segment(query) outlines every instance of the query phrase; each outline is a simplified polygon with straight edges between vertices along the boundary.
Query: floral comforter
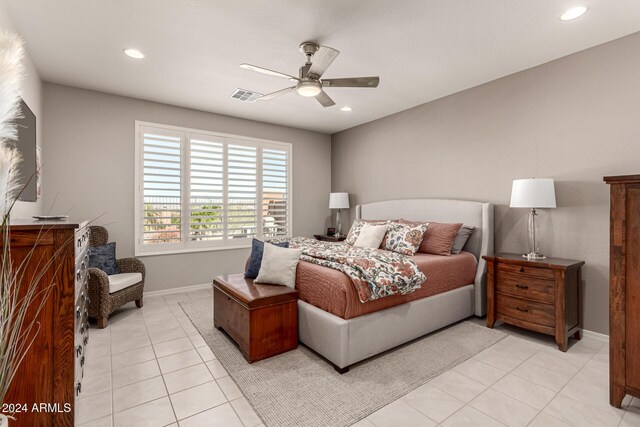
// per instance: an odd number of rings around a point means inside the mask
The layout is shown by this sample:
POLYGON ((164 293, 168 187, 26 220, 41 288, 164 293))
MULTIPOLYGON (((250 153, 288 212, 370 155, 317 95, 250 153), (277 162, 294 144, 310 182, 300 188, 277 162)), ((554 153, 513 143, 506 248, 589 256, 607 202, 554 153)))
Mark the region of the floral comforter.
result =
POLYGON ((408 257, 394 252, 376 249, 362 248, 352 246, 342 243, 324 242, 309 238, 300 237, 288 239, 290 248, 298 248, 303 250, 301 260, 338 270, 346 274, 353 282, 361 302, 365 302, 392 295, 410 293, 421 287, 426 277, 418 268, 414 261, 408 257))

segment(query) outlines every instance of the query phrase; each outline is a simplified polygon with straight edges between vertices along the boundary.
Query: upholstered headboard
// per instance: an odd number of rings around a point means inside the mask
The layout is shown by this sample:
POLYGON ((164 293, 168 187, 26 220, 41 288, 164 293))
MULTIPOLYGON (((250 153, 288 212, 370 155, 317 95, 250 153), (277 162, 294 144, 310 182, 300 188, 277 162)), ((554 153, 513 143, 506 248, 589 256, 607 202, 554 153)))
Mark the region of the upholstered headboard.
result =
POLYGON ((356 206, 356 219, 404 219, 412 221, 429 221, 449 223, 462 223, 466 225, 475 227, 475 231, 465 245, 464 250, 473 253, 478 260, 478 268, 475 279, 475 314, 482 317, 486 312, 486 262, 482 259, 482 255, 493 255, 494 245, 494 204, 473 201, 438 199, 405 199, 370 203, 356 206))

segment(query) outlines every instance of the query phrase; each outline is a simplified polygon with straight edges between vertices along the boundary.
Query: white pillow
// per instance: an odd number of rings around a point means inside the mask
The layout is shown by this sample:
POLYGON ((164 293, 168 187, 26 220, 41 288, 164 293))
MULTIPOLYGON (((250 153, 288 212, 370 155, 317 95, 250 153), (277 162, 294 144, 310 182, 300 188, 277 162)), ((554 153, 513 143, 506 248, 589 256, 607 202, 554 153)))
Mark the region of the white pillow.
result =
POLYGON ((297 249, 283 248, 265 242, 261 266, 258 275, 255 280, 256 283, 274 284, 287 286, 295 289, 296 270, 299 259, 302 254, 302 249, 297 249))
POLYGON ((384 238, 387 231, 388 225, 372 225, 368 223, 365 223, 357 239, 353 245, 357 247, 368 248, 379 248, 384 238))

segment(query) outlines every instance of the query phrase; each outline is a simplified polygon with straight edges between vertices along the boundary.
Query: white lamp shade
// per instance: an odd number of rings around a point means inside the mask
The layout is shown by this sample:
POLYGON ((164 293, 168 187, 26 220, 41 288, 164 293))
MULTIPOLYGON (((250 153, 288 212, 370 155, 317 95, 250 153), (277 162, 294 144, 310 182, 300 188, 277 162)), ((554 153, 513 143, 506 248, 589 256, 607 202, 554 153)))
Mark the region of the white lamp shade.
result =
POLYGON ((533 178, 531 179, 522 179, 514 180, 512 188, 510 207, 515 208, 556 208, 556 201, 554 183, 554 179, 539 179, 533 178))
POLYGON ((330 193, 330 197, 329 206, 330 209, 345 209, 349 208, 349 197, 348 193, 344 192, 340 192, 336 193, 330 193))

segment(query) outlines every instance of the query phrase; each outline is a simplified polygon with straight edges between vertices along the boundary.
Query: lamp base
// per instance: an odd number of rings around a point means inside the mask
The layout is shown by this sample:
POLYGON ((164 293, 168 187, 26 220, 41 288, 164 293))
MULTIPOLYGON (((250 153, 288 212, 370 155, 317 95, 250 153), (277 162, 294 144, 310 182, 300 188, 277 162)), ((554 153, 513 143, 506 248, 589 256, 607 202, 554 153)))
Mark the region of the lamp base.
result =
POLYGON ((523 256, 522 257, 533 260, 539 260, 544 259, 547 257, 539 253, 533 252, 530 253, 521 255, 523 256))

